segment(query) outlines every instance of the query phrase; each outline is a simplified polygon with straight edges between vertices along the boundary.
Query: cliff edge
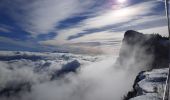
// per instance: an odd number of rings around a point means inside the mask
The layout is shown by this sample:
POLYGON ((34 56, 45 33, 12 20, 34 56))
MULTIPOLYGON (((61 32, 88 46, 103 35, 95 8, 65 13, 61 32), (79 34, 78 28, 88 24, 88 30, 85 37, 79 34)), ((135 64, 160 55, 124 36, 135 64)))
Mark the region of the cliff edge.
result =
POLYGON ((139 74, 136 78, 135 82, 133 86, 133 90, 132 91, 128 93, 126 97, 124 97, 124 100, 162 100, 163 95, 164 91, 164 87, 165 85, 166 79, 168 72, 168 68, 163 68, 161 69, 153 69, 152 71, 148 71, 139 73, 139 74))
POLYGON ((169 56, 169 48, 170 42, 167 37, 162 37, 161 35, 157 34, 144 34, 136 31, 130 30, 129 30, 125 32, 120 51, 119 56, 116 62, 116 66, 119 67, 127 68, 131 71, 137 67, 139 72, 140 71, 141 71, 137 76, 134 83, 133 88, 133 90, 129 92, 128 93, 124 98, 123 100, 161 100, 163 96, 163 93, 166 79, 168 72, 168 65, 170 61, 169 56))
POLYGON ((164 68, 168 67, 168 65, 170 61, 168 61, 169 55, 169 48, 170 42, 167 37, 162 37, 161 35, 157 34, 144 34, 131 30, 129 30, 125 32, 120 51, 119 56, 116 62, 116 66, 120 67, 124 66, 122 67, 136 66, 136 65, 144 68, 145 66, 145 70, 156 68, 164 68))

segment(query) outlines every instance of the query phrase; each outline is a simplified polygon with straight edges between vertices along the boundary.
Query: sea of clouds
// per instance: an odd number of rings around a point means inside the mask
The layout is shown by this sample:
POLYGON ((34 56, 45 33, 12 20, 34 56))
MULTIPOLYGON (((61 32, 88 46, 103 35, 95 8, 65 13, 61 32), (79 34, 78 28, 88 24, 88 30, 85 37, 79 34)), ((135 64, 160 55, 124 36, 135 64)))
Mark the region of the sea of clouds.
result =
MULTIPOLYGON (((3 100, 122 100, 129 90, 131 90, 136 76, 141 69, 134 66, 119 67, 114 67, 115 62, 117 57, 110 55, 96 56, 78 55, 67 53, 42 53, 20 52, 7 52, 3 51, 5 52, 0 52, 0 99, 3 100), (55 75, 55 72, 60 69, 65 65, 72 62, 72 61, 76 60, 80 63, 80 67, 78 68, 76 73, 72 72, 66 73, 62 76, 56 76, 57 78, 51 80, 51 76, 55 75), (32 59, 32 57, 36 57, 38 59, 32 59), (128 70, 132 68, 134 70, 128 70)), ((133 57, 128 59, 134 59, 133 57)))

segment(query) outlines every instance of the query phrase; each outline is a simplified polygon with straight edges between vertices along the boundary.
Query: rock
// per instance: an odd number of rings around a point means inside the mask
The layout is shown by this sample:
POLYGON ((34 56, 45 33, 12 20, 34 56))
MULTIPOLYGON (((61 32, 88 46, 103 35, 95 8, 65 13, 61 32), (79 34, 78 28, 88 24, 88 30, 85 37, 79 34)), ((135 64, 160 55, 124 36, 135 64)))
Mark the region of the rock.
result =
POLYGON ((163 68, 165 69, 153 69, 152 71, 148 71, 140 73, 139 74, 135 79, 139 81, 135 81, 133 88, 133 91, 129 92, 127 96, 123 99, 126 100, 161 100, 161 99, 163 96, 164 88, 166 80, 166 79, 168 72, 168 68, 163 68), (130 93, 135 95, 132 95, 134 96, 129 95, 130 93), (145 78, 140 78, 143 77, 145 78))
POLYGON ((162 100, 162 98, 158 97, 156 93, 150 93, 143 95, 135 97, 136 98, 129 99, 132 100, 162 100))
POLYGON ((141 65, 141 67, 144 67, 149 66, 149 68, 147 69, 160 68, 164 68, 168 67, 168 65, 170 61, 168 61, 169 56, 169 48, 170 42, 167 37, 163 37, 158 34, 144 34, 131 30, 125 32, 123 42, 122 40, 122 45, 120 51, 119 56, 116 62, 116 66, 120 67, 121 66, 132 66, 141 65))
POLYGON ((170 43, 169 39, 158 34, 144 34, 131 30, 127 30, 129 31, 125 32, 120 51, 119 56, 116 62, 116 66, 118 67, 122 67, 127 68, 131 71, 136 68, 140 68, 137 70, 151 70, 149 71, 143 71, 138 74, 135 80, 132 91, 128 92, 127 96, 124 97, 124 100, 161 100, 161 99, 163 95, 164 87, 168 70, 168 66, 170 61, 169 58, 170 53, 169 52, 169 47, 170 43))

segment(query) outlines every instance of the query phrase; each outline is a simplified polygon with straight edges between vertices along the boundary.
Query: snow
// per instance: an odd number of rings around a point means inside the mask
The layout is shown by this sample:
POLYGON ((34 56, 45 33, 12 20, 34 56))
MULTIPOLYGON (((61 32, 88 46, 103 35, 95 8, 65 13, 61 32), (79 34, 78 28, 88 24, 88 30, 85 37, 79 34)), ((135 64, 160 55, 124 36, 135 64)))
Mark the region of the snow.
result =
POLYGON ((131 99, 129 100, 161 100, 161 99, 163 96, 164 89, 166 78, 168 73, 168 69, 166 68, 162 69, 153 69, 152 71, 148 71, 141 74, 140 76, 144 76, 145 78, 141 80, 137 83, 135 87, 137 91, 137 94, 138 96, 131 99))
POLYGON ((144 95, 143 95, 135 97, 136 98, 129 99, 132 100, 162 100, 162 99, 157 97, 159 96, 155 93, 149 93, 144 95))

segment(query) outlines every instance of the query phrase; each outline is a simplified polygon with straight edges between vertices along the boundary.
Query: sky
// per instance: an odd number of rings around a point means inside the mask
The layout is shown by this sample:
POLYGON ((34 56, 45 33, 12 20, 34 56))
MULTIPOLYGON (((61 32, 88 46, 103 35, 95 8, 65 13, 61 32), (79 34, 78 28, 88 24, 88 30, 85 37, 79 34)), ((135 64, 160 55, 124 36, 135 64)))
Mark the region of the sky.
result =
POLYGON ((148 34, 154 33, 158 33, 166 36, 168 33, 167 29, 167 25, 164 8, 164 4, 163 0, 0 0, 0 50, 9 50, 32 51, 66 51, 75 53, 96 54, 108 54, 113 53, 117 54, 119 50, 123 36, 124 32, 128 30, 134 30, 148 34))

